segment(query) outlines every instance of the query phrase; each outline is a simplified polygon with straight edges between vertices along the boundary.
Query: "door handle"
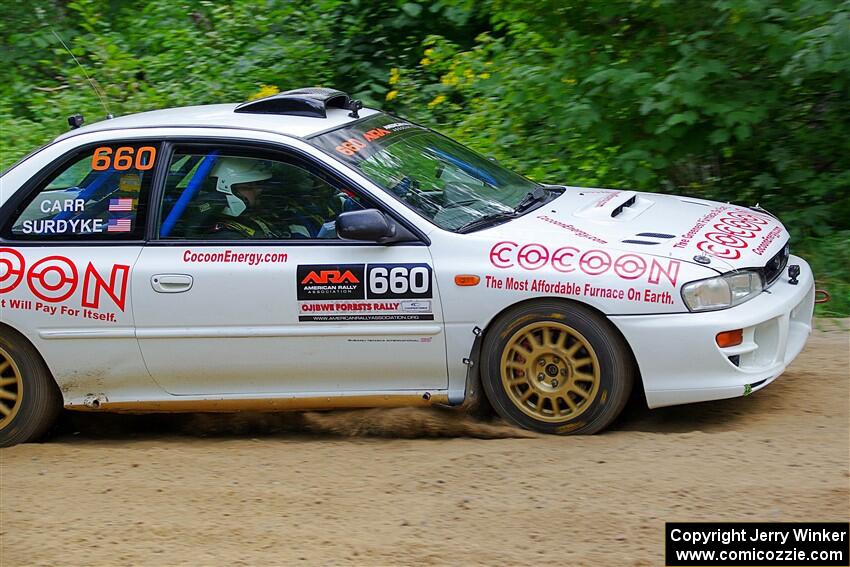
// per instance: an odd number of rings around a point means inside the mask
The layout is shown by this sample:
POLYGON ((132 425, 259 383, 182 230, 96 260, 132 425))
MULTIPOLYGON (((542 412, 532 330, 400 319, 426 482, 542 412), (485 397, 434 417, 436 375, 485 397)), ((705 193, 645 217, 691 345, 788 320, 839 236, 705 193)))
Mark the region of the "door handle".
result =
POLYGON ((179 293, 188 291, 192 288, 193 282, 193 277, 189 275, 179 274, 158 274, 151 277, 151 284, 154 290, 159 293, 179 293))

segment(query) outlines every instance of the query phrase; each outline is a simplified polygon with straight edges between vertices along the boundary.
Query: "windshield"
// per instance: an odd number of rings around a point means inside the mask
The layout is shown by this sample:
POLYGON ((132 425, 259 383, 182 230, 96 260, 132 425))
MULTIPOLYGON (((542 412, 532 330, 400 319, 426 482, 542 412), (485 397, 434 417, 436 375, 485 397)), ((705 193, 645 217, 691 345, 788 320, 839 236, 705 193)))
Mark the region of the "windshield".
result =
POLYGON ((393 194, 418 213, 443 229, 454 231, 484 217, 499 215, 509 216, 528 194, 540 186, 451 140, 427 129, 385 114, 379 114, 367 119, 312 138, 311 143, 352 165, 385 190, 393 194))

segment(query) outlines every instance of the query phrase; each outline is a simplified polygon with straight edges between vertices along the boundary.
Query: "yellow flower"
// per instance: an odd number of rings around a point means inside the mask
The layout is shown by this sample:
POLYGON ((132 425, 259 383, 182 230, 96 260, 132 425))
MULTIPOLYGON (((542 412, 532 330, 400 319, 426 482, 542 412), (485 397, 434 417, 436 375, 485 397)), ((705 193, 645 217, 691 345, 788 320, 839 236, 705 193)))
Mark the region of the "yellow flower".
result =
POLYGON ((249 100, 255 100, 263 98, 274 95, 280 92, 278 87, 271 85, 267 85, 263 84, 258 92, 253 95, 249 97, 249 100))
POLYGON ((483 72, 485 73, 481 73, 479 76, 480 79, 489 79, 491 75, 487 72, 483 72))
POLYGON ((429 48, 424 51, 424 55, 427 57, 429 57, 433 56, 434 50, 433 48, 429 48))
POLYGON ((392 90, 387 93, 385 98, 387 101, 391 101, 395 99, 398 95, 398 91, 396 90, 392 90))
POLYGON ((431 61, 428 57, 423 57, 425 58, 421 59, 420 63, 422 66, 426 66, 430 65, 431 61))
POLYGON ((450 87, 458 84, 458 80, 457 76, 452 73, 448 73, 441 77, 441 84, 450 87))
POLYGON ((399 69, 394 67, 390 69, 389 85, 394 85, 398 83, 400 79, 400 73, 399 69))
POLYGON ((446 96, 442 95, 437 95, 432 101, 427 104, 428 108, 433 108, 438 105, 446 101, 447 100, 446 96))

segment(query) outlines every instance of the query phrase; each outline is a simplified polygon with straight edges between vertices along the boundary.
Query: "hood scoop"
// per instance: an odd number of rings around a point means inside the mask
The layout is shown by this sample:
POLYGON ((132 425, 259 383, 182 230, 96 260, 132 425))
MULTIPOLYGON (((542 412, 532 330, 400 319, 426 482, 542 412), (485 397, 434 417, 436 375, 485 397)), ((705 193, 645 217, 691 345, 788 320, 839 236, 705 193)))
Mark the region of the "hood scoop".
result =
POLYGON ((663 239, 668 239, 675 238, 674 234, 661 233, 655 232, 642 232, 637 234, 637 236, 642 237, 656 238, 663 239))
POLYGON ((627 239, 620 241, 624 243, 646 245, 659 245, 667 239, 675 238, 675 235, 663 233, 651 232, 642 232, 635 235, 638 237, 642 237, 642 239, 627 239), (648 240, 650 239, 659 239, 657 240, 648 240))
POLYGON ((576 211, 575 216, 601 221, 626 221, 634 219, 653 205, 653 201, 644 197, 633 191, 612 191, 594 202, 576 211))
POLYGON ((632 196, 632 197, 616 207, 611 213, 611 217, 614 218, 618 216, 626 207, 630 207, 636 203, 637 195, 632 196))

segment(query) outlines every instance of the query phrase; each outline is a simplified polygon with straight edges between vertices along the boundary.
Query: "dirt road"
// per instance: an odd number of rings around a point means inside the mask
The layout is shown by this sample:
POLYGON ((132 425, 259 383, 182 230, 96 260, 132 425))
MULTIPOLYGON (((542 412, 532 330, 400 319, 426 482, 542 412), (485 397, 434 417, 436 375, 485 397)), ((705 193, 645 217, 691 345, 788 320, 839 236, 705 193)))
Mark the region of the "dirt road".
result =
POLYGON ((850 508, 850 410, 850 335, 845 331, 816 332, 804 353, 779 381, 752 397, 651 411, 631 408, 616 429, 592 438, 478 439, 502 434, 438 412, 399 411, 335 416, 322 420, 307 415, 259 421, 198 417, 150 417, 78 416, 65 422, 65 433, 47 443, 0 450, 0 565, 119 565, 663 565, 663 522, 697 520, 846 521, 850 508), (329 432, 353 428, 361 432, 467 436, 450 438, 343 438, 329 432))

